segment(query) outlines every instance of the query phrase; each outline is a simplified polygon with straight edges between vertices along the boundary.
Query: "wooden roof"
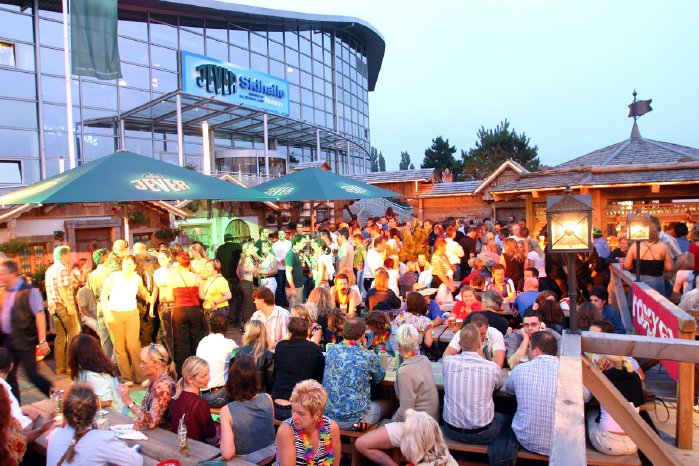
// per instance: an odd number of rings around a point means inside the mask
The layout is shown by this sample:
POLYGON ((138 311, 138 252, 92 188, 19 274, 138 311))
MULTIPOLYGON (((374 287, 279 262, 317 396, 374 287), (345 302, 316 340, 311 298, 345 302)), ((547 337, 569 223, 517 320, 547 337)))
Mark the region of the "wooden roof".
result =
POLYGON ((452 182, 446 182, 421 185, 413 198, 446 197, 472 196, 478 187, 482 184, 482 180, 470 180, 472 181, 452 182))
POLYGON ((599 187, 627 185, 670 184, 699 182, 699 149, 643 138, 638 135, 618 143, 597 150, 558 165, 549 170, 524 174, 517 180, 492 189, 494 193, 511 193, 535 190, 557 190, 567 186, 576 187, 599 187))
POLYGON ((435 178, 435 168, 425 168, 427 169, 404 170, 380 172, 371 172, 362 174, 346 175, 349 178, 366 183, 371 184, 398 183, 414 181, 429 182, 433 182, 435 178))

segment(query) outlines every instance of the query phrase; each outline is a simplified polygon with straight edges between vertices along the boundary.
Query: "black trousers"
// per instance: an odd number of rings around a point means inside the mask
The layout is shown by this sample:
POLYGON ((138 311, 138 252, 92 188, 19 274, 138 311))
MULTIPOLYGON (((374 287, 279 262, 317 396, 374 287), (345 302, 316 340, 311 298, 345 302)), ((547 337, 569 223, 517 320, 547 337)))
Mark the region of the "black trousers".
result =
POLYGON ((284 308, 288 309, 289 305, 285 290, 287 283, 285 270, 278 270, 276 277, 277 285, 275 296, 275 304, 284 308))
POLYGON ((233 297, 229 301, 229 322, 235 326, 239 326, 242 325, 241 320, 241 297, 239 285, 241 281, 236 277, 228 280, 230 290, 233 297))
POLYGON ((251 281, 241 280, 238 286, 241 302, 240 315, 239 313, 241 325, 244 326, 250 319, 256 309, 253 300, 253 284, 251 281))
POLYGON ((182 366, 185 360, 190 356, 195 355, 198 344, 205 335, 203 322, 202 311, 198 306, 188 306, 186 307, 175 307, 172 316, 172 322, 174 346, 174 360, 178 376, 181 375, 182 366))
POLYGON ((19 403, 21 404, 21 398, 17 376, 18 368, 22 365, 30 381, 42 392, 48 397, 50 392, 51 382, 47 379, 38 373, 36 362, 36 354, 34 349, 26 351, 20 351, 4 346, 11 353, 13 364, 13 368, 6 379, 19 403))

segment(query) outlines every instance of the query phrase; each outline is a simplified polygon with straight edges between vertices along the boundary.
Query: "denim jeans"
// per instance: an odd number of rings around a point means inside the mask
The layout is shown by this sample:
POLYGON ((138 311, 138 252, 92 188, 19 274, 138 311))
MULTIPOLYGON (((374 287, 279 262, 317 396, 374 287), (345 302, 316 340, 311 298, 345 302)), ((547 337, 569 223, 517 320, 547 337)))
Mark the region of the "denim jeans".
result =
POLYGON ((463 443, 486 445, 491 443, 499 434, 504 424, 503 416, 499 413, 495 413, 493 421, 489 424, 481 431, 473 433, 467 433, 455 430, 445 423, 443 427, 444 434, 451 439, 463 443))

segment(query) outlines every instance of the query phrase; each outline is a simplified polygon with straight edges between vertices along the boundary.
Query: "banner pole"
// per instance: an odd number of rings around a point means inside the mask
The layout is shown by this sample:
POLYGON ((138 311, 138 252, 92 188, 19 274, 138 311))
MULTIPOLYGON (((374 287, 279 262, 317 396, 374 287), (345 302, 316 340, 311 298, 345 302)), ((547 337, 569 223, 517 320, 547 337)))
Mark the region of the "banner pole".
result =
POLYGON ((68 150, 69 168, 72 169, 76 167, 74 131, 72 100, 72 84, 70 58, 68 15, 68 0, 62 0, 63 26, 64 62, 66 94, 66 100, 67 104, 66 108, 67 124, 68 150))

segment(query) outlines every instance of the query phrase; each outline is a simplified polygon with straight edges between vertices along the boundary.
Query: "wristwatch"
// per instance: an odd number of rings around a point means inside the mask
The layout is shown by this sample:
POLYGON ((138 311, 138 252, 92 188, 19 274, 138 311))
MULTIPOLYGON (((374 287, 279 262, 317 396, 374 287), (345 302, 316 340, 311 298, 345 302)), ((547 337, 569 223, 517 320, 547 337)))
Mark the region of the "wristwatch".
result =
POLYGON ((42 343, 47 343, 47 341, 45 338, 43 341, 42 339, 39 343, 39 345, 44 344, 42 343))
POLYGON ((135 402, 133 401, 126 406, 130 409, 131 409, 135 406, 135 402))

